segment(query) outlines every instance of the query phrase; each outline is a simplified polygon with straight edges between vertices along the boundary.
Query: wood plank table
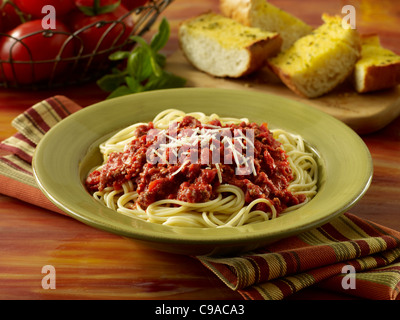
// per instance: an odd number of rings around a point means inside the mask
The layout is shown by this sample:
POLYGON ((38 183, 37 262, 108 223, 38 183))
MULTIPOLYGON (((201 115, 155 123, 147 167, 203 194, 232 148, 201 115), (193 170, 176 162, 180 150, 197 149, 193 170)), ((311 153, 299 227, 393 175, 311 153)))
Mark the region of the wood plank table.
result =
MULTIPOLYGON (((0 299, 242 299, 239 294, 230 290, 209 271, 193 258, 159 252, 145 247, 134 241, 92 228, 72 219, 0 194, 0 299), (55 290, 44 290, 41 284, 43 278, 42 269, 47 264, 56 268, 57 286, 55 290)), ((371 186, 361 201, 350 211, 361 217, 400 231, 400 117, 395 117, 392 121, 379 131, 361 135, 372 155, 374 167, 374 175, 371 186)), ((380 34, 383 45, 400 54, 400 1, 345 0, 317 1, 276 0, 271 2, 315 25, 319 25, 321 12, 341 14, 341 8, 346 4, 353 4, 357 10, 357 27, 364 32, 374 32, 380 34)), ((0 141, 15 133, 10 123, 13 118, 35 103, 55 94, 62 94, 85 106, 103 100, 106 96, 94 83, 82 86, 32 92, 0 89, 0 141)), ((164 52, 171 55, 179 49, 176 32, 179 22, 183 19, 208 10, 218 10, 218 0, 205 0, 199 1, 175 0, 163 14, 169 19, 172 29, 171 38, 164 52)), ((290 299, 349 299, 345 296, 310 288, 295 295, 290 299)))

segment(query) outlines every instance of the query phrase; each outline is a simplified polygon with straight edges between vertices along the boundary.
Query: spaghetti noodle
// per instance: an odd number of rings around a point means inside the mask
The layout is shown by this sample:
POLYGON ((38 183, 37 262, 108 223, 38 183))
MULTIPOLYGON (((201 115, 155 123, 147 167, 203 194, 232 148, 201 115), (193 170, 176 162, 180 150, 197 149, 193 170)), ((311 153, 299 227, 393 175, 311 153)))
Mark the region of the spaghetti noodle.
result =
POLYGON ((105 161, 90 173, 86 180, 87 188, 97 200, 119 213, 133 216, 147 221, 166 225, 200 227, 234 227, 273 219, 286 212, 298 208, 313 198, 317 191, 318 167, 312 153, 308 152, 301 136, 291 134, 283 130, 269 130, 266 124, 258 125, 245 119, 221 117, 216 114, 206 115, 200 112, 188 113, 172 108, 159 113, 150 123, 137 123, 120 131, 99 146, 105 161))

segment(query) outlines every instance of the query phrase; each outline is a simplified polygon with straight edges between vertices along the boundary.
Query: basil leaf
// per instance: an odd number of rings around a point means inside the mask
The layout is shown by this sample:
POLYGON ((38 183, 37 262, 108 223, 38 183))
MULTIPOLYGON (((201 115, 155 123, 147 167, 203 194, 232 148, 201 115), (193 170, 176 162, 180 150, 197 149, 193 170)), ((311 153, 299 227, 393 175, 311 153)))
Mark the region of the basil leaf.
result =
POLYGON ((115 73, 103 76, 102 78, 97 81, 97 84, 102 90, 107 92, 111 92, 118 88, 121 84, 123 84, 125 80, 126 72, 122 72, 118 73, 115 73))
POLYGON ((168 23, 165 17, 164 17, 160 23, 158 33, 156 33, 153 37, 151 41, 150 46, 153 50, 153 51, 157 52, 165 46, 169 38, 170 34, 170 28, 168 23))
POLYGON ((134 93, 140 92, 144 90, 144 88, 140 83, 140 82, 136 80, 136 79, 130 76, 126 76, 128 77, 125 77, 125 82, 130 90, 134 93))
POLYGON ((114 61, 127 59, 131 53, 132 52, 126 51, 118 51, 113 53, 109 56, 109 60, 110 60, 114 61))
POLYGON ((154 57, 158 64, 161 68, 164 68, 166 64, 166 59, 165 55, 164 55, 157 53, 154 57))
POLYGON ((165 18, 160 22, 158 33, 154 35, 149 45, 144 38, 136 35, 129 38, 136 42, 136 47, 131 51, 119 51, 110 55, 109 59, 115 61, 121 61, 124 68, 121 72, 118 68, 112 70, 111 74, 104 76, 96 82, 102 90, 111 92, 107 99, 129 94, 145 91, 181 87, 185 85, 186 79, 180 77, 168 72, 163 69, 166 64, 166 57, 158 52, 167 42, 170 35, 170 28, 167 20, 165 18))
POLYGON ((151 47, 147 44, 146 40, 139 36, 135 35, 133 36, 131 36, 130 39, 133 40, 139 44, 143 47, 150 51, 151 49, 151 47))
POLYGON ((134 77, 140 82, 145 80, 151 75, 153 67, 152 66, 151 58, 148 54, 146 49, 142 47, 136 47, 135 49, 128 58, 127 66, 127 70, 130 76, 134 77))
POLYGON ((130 88, 129 88, 125 85, 123 85, 114 90, 107 98, 107 99, 111 99, 117 97, 126 95, 131 94, 133 93, 130 88))
MULTIPOLYGON (((137 36, 133 36, 132 39, 136 41, 140 44, 141 44, 141 47, 137 47, 134 51, 136 50, 140 50, 142 55, 141 59, 146 63, 146 72, 148 66, 152 66, 151 67, 156 76, 160 76, 161 72, 161 68, 158 64, 156 56, 156 54, 152 49, 145 41, 143 38, 137 36), (145 53, 147 57, 144 57, 145 53)), ((132 69, 129 69, 130 74, 133 71, 132 69)), ((131 58, 128 58, 128 64, 130 59, 131 58)), ((150 74, 147 75, 150 76, 150 74)))
POLYGON ((186 81, 187 80, 183 78, 175 75, 166 71, 163 71, 162 75, 159 77, 153 77, 146 83, 145 88, 146 91, 161 89, 165 89, 181 87, 185 85, 186 81))
POLYGON ((162 69, 158 63, 153 55, 151 55, 150 60, 151 65, 153 72, 156 77, 160 77, 162 73, 162 69))

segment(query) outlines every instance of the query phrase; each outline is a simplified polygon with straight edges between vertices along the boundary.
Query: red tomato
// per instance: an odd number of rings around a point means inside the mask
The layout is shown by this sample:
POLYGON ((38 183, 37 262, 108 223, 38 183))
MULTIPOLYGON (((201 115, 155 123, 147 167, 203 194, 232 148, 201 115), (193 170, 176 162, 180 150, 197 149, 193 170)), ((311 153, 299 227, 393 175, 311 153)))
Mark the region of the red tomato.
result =
POLYGON ((16 5, 9 0, 6 3, 2 0, 0 0, 0 4, 1 8, 0 13, 0 23, 2 28, 0 30, 2 32, 6 32, 14 28, 23 22, 21 20, 16 10, 16 5))
POLYGON ((121 0, 121 4, 125 6, 128 10, 132 10, 140 6, 146 5, 145 4, 149 1, 147 0, 121 0))
POLYGON ((32 15, 33 18, 43 18, 46 14, 42 13, 42 8, 46 5, 50 5, 54 7, 57 16, 61 16, 71 11, 75 6, 74 0, 13 0, 20 10, 28 14, 32 15))
POLYGON ((52 61, 59 57, 64 59, 74 57, 74 45, 72 41, 65 42, 69 37, 69 30, 61 22, 57 22, 55 30, 42 30, 41 20, 34 20, 22 24, 8 33, 12 37, 6 36, 2 36, 0 42, 0 58, 5 79, 11 82, 16 82, 20 84, 30 84, 49 79, 65 70, 68 66, 68 62, 60 62, 56 64, 53 62, 37 63, 40 61, 52 61))
MULTIPOLYGON (((82 12, 76 11, 70 18, 70 26, 72 30, 77 31, 76 34, 81 47, 78 51, 82 50, 81 54, 86 55, 96 53, 124 43, 128 38, 133 30, 134 24, 127 9, 122 6, 119 6, 112 12, 95 16, 87 16, 82 12), (112 22, 122 20, 113 26, 112 22), (126 14, 126 18, 122 18, 120 18, 126 14)), ((107 52, 104 57, 97 57, 97 61, 101 60, 103 61, 108 58, 109 52, 107 52)))

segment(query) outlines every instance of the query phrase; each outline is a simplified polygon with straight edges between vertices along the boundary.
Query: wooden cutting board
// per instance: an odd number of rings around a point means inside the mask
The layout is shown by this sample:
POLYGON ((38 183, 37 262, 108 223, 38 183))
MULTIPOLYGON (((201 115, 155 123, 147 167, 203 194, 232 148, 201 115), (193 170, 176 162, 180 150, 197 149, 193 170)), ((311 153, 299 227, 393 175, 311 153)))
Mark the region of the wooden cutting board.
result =
POLYGON ((299 101, 321 110, 344 122, 359 134, 365 134, 374 132, 382 128, 400 115, 400 85, 393 89, 373 93, 363 94, 359 94, 353 91, 349 83, 344 84, 325 96, 314 99, 308 99, 300 97, 295 94, 279 81, 280 80, 267 69, 265 69, 256 74, 244 79, 236 79, 216 78, 209 75, 194 68, 185 58, 180 50, 178 50, 168 57, 166 69, 167 70, 187 79, 186 86, 191 87, 221 88, 256 91, 274 94, 299 101))

